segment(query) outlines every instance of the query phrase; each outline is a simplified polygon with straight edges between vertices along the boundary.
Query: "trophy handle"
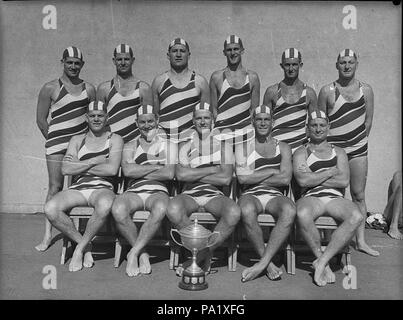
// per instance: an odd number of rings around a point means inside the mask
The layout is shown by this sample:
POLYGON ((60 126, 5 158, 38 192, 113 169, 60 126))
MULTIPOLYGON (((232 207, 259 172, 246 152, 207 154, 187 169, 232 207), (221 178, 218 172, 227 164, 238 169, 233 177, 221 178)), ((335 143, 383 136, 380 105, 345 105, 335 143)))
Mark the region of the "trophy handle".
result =
POLYGON ((176 229, 171 229, 170 232, 171 237, 176 244, 180 246, 182 246, 182 244, 177 241, 176 240, 173 234, 174 232, 178 234, 179 234, 178 230, 176 229))
POLYGON ((207 246, 208 248, 214 245, 217 241, 218 237, 220 233, 219 231, 215 231, 211 233, 209 237, 207 246), (210 245, 210 240, 213 236, 214 234, 218 235, 214 238, 214 240, 210 245))

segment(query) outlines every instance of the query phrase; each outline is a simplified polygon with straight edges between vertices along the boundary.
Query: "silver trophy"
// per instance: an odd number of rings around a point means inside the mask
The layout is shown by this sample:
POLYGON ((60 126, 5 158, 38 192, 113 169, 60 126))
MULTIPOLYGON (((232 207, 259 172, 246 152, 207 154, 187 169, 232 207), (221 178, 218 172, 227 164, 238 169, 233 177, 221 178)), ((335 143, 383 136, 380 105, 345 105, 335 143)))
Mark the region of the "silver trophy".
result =
POLYGON ((187 268, 183 270, 182 279, 178 284, 181 289, 194 291, 207 289, 208 285, 205 279, 205 271, 198 266, 196 260, 197 254, 200 250, 211 247, 216 241, 220 232, 216 231, 212 232, 207 229, 198 223, 196 218, 194 223, 178 231, 177 229, 171 229, 171 236, 175 243, 186 248, 192 252, 192 263, 187 268), (178 243, 173 234, 174 233, 178 233, 181 239, 181 243, 178 243), (217 235, 211 244, 210 240, 215 233, 217 235))

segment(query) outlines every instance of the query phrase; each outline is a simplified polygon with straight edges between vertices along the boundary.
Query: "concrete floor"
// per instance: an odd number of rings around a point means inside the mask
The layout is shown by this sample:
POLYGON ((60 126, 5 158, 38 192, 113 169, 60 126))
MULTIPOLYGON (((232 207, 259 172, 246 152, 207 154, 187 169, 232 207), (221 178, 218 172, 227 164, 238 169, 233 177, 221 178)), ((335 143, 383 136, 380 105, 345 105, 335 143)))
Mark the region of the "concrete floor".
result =
MULTIPOLYGON (((235 300, 316 299, 320 300, 331 299, 361 300, 366 299, 403 299, 403 262, 401 258, 403 246, 403 241, 393 240, 379 230, 366 230, 367 240, 373 247, 381 252, 381 256, 377 258, 352 250, 352 262, 357 270, 357 289, 343 289, 343 280, 345 276, 340 269, 336 271, 336 283, 320 288, 313 284, 308 262, 313 260, 308 256, 297 255, 296 275, 283 274, 281 281, 273 282, 264 277, 244 284, 240 282, 241 273, 245 266, 245 262, 238 263, 236 272, 228 272, 223 251, 218 253, 218 259, 212 269, 218 271, 206 277, 210 287, 206 290, 197 292, 184 291, 178 288, 179 278, 168 268, 169 253, 167 248, 153 249, 151 253, 158 256, 152 260, 152 275, 129 278, 125 275, 125 260, 117 270, 113 266, 113 245, 98 245, 95 264, 93 268, 74 273, 68 272, 68 264, 59 265, 62 240, 58 241, 44 253, 37 252, 34 247, 41 240, 43 229, 43 215, 4 214, 0 214, 1 237, 0 262, 0 299, 73 299, 84 300, 88 299, 181 300, 235 300), (55 266, 57 289, 44 289, 43 284, 46 273, 46 266, 55 266)), ((245 256, 244 251, 239 254, 241 258, 245 256)), ((54 235, 59 233, 54 231, 54 235)))

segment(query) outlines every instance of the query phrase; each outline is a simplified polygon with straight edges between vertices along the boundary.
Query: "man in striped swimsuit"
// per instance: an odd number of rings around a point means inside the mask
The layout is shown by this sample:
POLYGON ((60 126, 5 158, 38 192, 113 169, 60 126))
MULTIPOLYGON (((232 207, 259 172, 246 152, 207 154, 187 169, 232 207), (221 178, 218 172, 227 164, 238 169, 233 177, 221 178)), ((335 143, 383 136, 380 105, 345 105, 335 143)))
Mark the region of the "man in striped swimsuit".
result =
POLYGON ((337 58, 336 67, 339 77, 335 82, 325 85, 320 91, 318 99, 318 105, 319 109, 325 112, 330 120, 330 132, 328 140, 335 145, 344 149, 348 156, 350 171, 350 191, 352 199, 359 207, 364 218, 364 220, 357 231, 356 240, 356 247, 358 250, 373 256, 378 256, 379 252, 371 248, 365 241, 365 219, 367 216, 367 210, 365 198, 365 191, 368 167, 368 137, 370 133, 372 125, 374 105, 374 95, 371 87, 355 78, 355 74, 358 66, 358 62, 356 53, 350 49, 345 49, 340 52, 337 58))
POLYGON ((285 143, 279 141, 271 136, 272 122, 272 114, 269 107, 263 105, 256 108, 252 115, 252 121, 255 133, 255 137, 252 141, 236 145, 235 153, 237 178, 241 185, 241 196, 238 203, 241 209, 241 217, 248 237, 261 258, 258 263, 242 272, 242 281, 244 282, 252 280, 257 277, 264 271, 271 280, 280 280, 282 270, 273 264, 272 259, 290 233, 296 214, 295 204, 284 193, 290 182, 292 175, 291 148, 285 143), (257 221, 258 215, 264 213, 270 214, 276 218, 276 224, 270 234, 269 240, 265 249, 262 230, 257 221))
POLYGON ((335 283, 335 276, 327 263, 351 240, 360 224, 364 220, 357 205, 350 200, 344 198, 344 191, 349 183, 349 169, 347 155, 342 148, 331 145, 327 140, 330 126, 329 120, 323 111, 314 111, 309 116, 307 126, 307 134, 309 141, 306 145, 300 146, 293 155, 293 170, 296 180, 303 189, 302 196, 297 202, 297 217, 302 235, 317 259, 313 262, 314 272, 314 282, 319 286, 324 286, 328 283, 335 283), (321 251, 320 234, 314 222, 317 218, 324 215, 330 216, 341 223, 333 233, 331 239, 324 252, 321 251))
MULTIPOLYGON (((45 84, 40 91, 37 104, 37 124, 42 134, 46 140, 46 159, 49 182, 47 197, 46 202, 50 200, 53 196, 63 188, 63 176, 61 172, 62 160, 67 148, 70 139, 73 135, 84 133, 87 129, 87 124, 85 120, 85 113, 89 102, 95 99, 95 89, 93 85, 79 78, 81 69, 84 65, 83 56, 81 50, 76 47, 69 47, 64 50, 62 55, 63 73, 61 77, 45 84), (47 121, 50 112, 50 122, 47 121)), ((52 231, 51 223, 45 218, 45 230, 42 242, 34 248, 39 251, 45 251, 51 245, 52 231)))
POLYGON ((244 52, 243 42, 237 35, 230 35, 224 42, 224 46, 223 53, 227 60, 227 66, 223 69, 213 72, 210 79, 210 91, 211 103, 215 122, 214 127, 221 132, 221 136, 227 138, 242 137, 244 134, 252 131, 251 116, 253 109, 259 105, 260 95, 260 81, 257 73, 251 70, 247 70, 242 64, 242 56, 244 52))
POLYGON ((112 59, 116 69, 116 75, 111 81, 107 81, 100 84, 97 89, 97 100, 102 101, 107 105, 108 115, 108 122, 111 132, 121 135, 125 144, 139 136, 139 131, 137 127, 135 119, 137 110, 140 105, 152 105, 152 96, 151 87, 145 82, 137 79, 133 74, 132 67, 135 60, 132 48, 126 44, 120 44, 114 50, 112 59))
POLYGON ((176 142, 182 141, 187 139, 191 133, 193 125, 192 120, 192 113, 196 104, 205 102, 209 103, 209 89, 208 84, 205 78, 194 71, 189 70, 188 63, 190 56, 190 49, 188 44, 184 39, 176 38, 170 42, 168 49, 167 57, 170 62, 170 70, 159 75, 153 80, 152 87, 154 106, 160 119, 159 125, 166 133, 169 138, 176 142))
POLYGON ((214 215, 219 221, 214 229, 220 233, 217 241, 212 247, 201 251, 198 257, 199 261, 205 260, 204 268, 207 272, 210 266, 212 253, 233 231, 240 218, 240 210, 236 203, 223 194, 222 187, 230 184, 232 179, 233 165, 233 159, 232 146, 216 139, 211 129, 212 125, 212 114, 208 104, 197 104, 193 113, 193 123, 195 127, 195 131, 190 140, 179 143, 179 162, 176 168, 176 176, 178 180, 184 182, 184 188, 176 197, 170 200, 168 207, 167 216, 174 226, 180 229, 192 224, 189 217, 193 212, 204 210, 214 215))
POLYGON ((71 137, 62 165, 62 174, 73 176, 73 182, 69 189, 59 192, 45 204, 45 213, 50 223, 77 244, 69 266, 69 271, 78 271, 85 267, 92 267, 93 263, 91 252, 91 240, 101 228, 110 212, 115 195, 114 190, 114 180, 120 166, 123 142, 121 137, 108 131, 106 127, 107 117, 107 112, 103 102, 93 102, 89 104, 86 116, 89 130, 85 133, 71 137), (68 211, 77 206, 89 206, 94 208, 93 214, 89 220, 83 235, 75 228, 72 221, 68 216, 68 211))
MULTIPOLYGON (((299 79, 299 71, 303 65, 301 52, 295 48, 288 48, 282 54, 280 66, 283 70, 284 76, 283 80, 277 84, 269 86, 264 94, 263 103, 272 109, 274 124, 273 122, 272 136, 279 140, 287 143, 291 148, 293 154, 296 149, 307 141, 305 129, 306 127, 306 120, 308 112, 314 111, 317 107, 317 97, 315 91, 299 79)), ((300 189, 294 178, 290 181, 295 201, 300 197, 300 189)))
POLYGON ((141 135, 134 140, 125 144, 122 157, 122 171, 127 182, 125 186, 125 192, 115 199, 112 209, 112 214, 116 222, 117 229, 127 240, 132 247, 127 256, 126 274, 131 277, 141 274, 151 274, 151 268, 148 255, 143 249, 157 231, 166 213, 169 198, 167 184, 174 176, 177 159, 177 144, 157 136, 158 117, 150 104, 139 108, 137 112, 137 125, 141 135), (138 231, 132 220, 132 215, 139 210, 146 210, 150 212, 150 216, 138 231))

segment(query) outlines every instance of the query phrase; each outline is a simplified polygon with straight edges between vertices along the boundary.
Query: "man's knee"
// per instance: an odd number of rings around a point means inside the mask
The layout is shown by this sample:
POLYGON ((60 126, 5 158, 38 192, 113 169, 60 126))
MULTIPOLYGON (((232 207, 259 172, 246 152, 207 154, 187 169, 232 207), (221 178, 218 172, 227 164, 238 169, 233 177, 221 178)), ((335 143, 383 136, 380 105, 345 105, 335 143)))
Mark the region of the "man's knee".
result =
POLYGON ((246 225, 250 225, 257 221, 257 211, 253 203, 247 202, 242 202, 241 204, 240 202, 241 216, 242 222, 246 225))
POLYGON ((307 223, 313 222, 313 219, 312 214, 310 209, 306 207, 298 207, 296 211, 297 219, 300 225, 304 225, 307 223))
POLYGON ((168 204, 166 213, 169 219, 170 220, 175 223, 178 219, 179 220, 184 213, 184 208, 182 202, 178 200, 174 199, 172 200, 170 200, 168 204))
POLYGON ((351 216, 349 220, 352 225, 356 226, 360 225, 364 218, 361 213, 360 210, 356 209, 357 210, 353 210, 351 216))
POLYGON ((359 189, 361 190, 351 190, 351 196, 353 201, 358 202, 364 202, 365 200, 365 190, 363 189, 359 189))
POLYGON ((283 222, 282 223, 288 225, 286 226, 291 226, 294 222, 295 218, 297 214, 296 206, 292 203, 286 203, 282 206, 279 219, 283 222))
POLYGON ((114 219, 117 223, 123 222, 126 220, 130 213, 129 207, 128 206, 125 202, 118 199, 115 202, 114 200, 112 207, 111 212, 114 219))
POLYGON ((226 206, 225 207, 223 218, 224 218, 228 225, 233 226, 235 226, 239 221, 241 217, 241 210, 239 207, 239 206, 234 203, 233 204, 226 206))
POLYGON ((44 207, 44 213, 49 221, 51 221, 51 222, 57 219, 58 215, 59 215, 60 207, 57 202, 53 200, 48 200, 50 201, 47 201, 44 207))
POLYGON ((102 217, 106 217, 111 211, 111 210, 113 203, 113 198, 108 196, 109 197, 104 196, 106 197, 99 197, 96 202, 94 207, 95 209, 96 214, 102 217))
POLYGON ((167 204, 166 202, 162 200, 158 200, 153 203, 150 213, 155 220, 161 221, 167 213, 167 204))

